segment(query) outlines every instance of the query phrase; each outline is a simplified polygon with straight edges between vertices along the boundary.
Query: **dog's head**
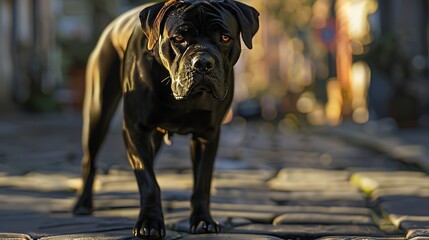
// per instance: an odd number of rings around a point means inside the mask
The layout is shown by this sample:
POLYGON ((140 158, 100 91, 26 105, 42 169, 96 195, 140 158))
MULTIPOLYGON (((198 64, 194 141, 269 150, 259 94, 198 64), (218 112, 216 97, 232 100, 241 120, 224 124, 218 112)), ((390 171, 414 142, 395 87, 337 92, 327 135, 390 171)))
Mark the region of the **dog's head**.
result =
POLYGON ((228 93, 228 81, 231 77, 233 65, 237 62, 241 52, 241 44, 240 33, 246 46, 252 49, 252 39, 259 27, 258 18, 259 14, 254 8, 232 0, 172 0, 156 4, 143 10, 140 14, 142 28, 148 40, 148 48, 157 52, 162 63, 169 72, 171 80, 171 88, 174 98, 179 100, 205 92, 210 94, 218 100, 223 100, 228 93))

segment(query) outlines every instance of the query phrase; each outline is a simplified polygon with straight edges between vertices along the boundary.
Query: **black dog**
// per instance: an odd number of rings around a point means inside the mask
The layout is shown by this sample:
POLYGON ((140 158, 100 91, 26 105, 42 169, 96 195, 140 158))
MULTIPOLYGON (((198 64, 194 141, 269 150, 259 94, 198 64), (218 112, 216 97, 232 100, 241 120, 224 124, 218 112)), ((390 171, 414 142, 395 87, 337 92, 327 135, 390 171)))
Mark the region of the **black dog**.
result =
POLYGON ((252 49, 252 39, 259 27, 258 13, 254 8, 232 0, 170 0, 147 7, 140 7, 123 14, 106 28, 88 62, 84 111, 83 144, 83 186, 73 213, 80 215, 90 214, 92 210, 92 189, 95 172, 94 159, 108 129, 111 118, 122 95, 124 99, 124 110, 123 133, 129 160, 135 172, 141 197, 140 215, 133 231, 135 236, 148 239, 158 239, 166 236, 161 205, 160 191, 153 168, 154 158, 164 138, 167 142, 172 133, 193 135, 190 143, 194 177, 194 187, 191 202, 192 210, 190 220, 192 232, 220 232, 220 227, 212 218, 209 211, 210 189, 213 167, 218 144, 221 124, 231 104, 234 88, 233 66, 237 61, 241 52, 241 36, 246 46, 252 49))

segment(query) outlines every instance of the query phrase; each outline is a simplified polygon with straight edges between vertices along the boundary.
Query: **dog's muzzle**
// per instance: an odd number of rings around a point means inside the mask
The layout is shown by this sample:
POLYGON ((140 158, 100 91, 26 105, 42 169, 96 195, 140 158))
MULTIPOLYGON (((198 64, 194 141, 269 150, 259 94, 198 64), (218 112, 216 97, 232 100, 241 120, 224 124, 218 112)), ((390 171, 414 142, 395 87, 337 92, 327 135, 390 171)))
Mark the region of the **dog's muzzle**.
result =
POLYGON ((221 100, 224 98, 224 91, 223 82, 219 79, 224 79, 219 73, 215 71, 216 67, 216 62, 215 58, 208 54, 203 52, 195 53, 188 62, 187 67, 183 68, 188 70, 181 73, 176 76, 172 83, 172 89, 174 96, 177 100, 181 100, 189 97, 203 93, 207 93, 213 96, 213 98, 221 100))
POLYGON ((210 81, 214 81, 212 78, 211 73, 214 69, 215 65, 215 59, 207 54, 198 54, 192 58, 191 63, 192 68, 194 72, 193 79, 193 86, 191 87, 190 94, 196 94, 204 92, 209 93, 213 93, 213 86, 210 81))

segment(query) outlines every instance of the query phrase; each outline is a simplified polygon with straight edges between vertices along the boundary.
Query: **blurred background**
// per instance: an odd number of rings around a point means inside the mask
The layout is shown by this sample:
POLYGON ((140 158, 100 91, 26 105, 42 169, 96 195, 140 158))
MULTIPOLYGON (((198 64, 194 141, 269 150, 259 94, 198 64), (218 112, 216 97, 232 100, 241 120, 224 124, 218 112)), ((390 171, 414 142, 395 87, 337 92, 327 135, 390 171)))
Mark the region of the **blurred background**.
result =
MULTIPOLYGON (((248 119, 264 120, 274 122, 279 129, 293 129, 305 126, 335 126, 345 122, 363 124, 369 121, 387 119, 400 128, 428 127, 429 123, 429 57, 428 52, 429 0, 253 0, 242 0, 258 9, 260 13, 260 30, 254 40, 254 49, 248 50, 243 46, 243 54, 236 68, 236 88, 234 108, 235 115, 248 119)), ((42 113, 58 111, 80 113, 83 99, 85 66, 89 54, 104 27, 119 14, 137 5, 155 1, 133 0, 0 0, 0 114, 24 111, 42 113)))

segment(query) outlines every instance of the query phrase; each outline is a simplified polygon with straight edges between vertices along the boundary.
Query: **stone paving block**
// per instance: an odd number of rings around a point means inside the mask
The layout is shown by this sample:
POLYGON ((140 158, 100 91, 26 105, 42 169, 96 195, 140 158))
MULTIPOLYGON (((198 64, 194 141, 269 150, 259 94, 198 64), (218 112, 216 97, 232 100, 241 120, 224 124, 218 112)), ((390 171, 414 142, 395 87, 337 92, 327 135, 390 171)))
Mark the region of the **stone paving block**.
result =
POLYGON ((112 181, 106 182, 102 182, 97 180, 97 187, 95 190, 96 193, 105 193, 114 192, 118 193, 125 192, 138 192, 138 189, 137 184, 135 180, 132 180, 128 182, 122 181, 124 182, 116 182, 112 181))
POLYGON ((286 213, 274 219, 273 225, 298 224, 323 224, 342 225, 340 224, 349 225, 375 225, 375 223, 371 216, 359 215, 343 215, 315 213, 286 213))
POLYGON ((371 197, 373 201, 377 201, 381 202, 386 201, 391 201, 398 197, 415 196, 425 197, 429 197, 429 188, 422 188, 419 186, 403 186, 399 187, 396 187, 377 189, 373 192, 372 191, 371 197))
POLYGON ((243 148, 241 155, 241 158, 252 161, 259 161, 260 163, 268 161, 271 162, 271 160, 283 160, 279 153, 271 150, 267 150, 248 148, 243 148))
POLYGON ((346 225, 275 225, 277 226, 266 224, 253 224, 237 227, 230 231, 233 233, 240 233, 257 234, 270 235, 279 237, 287 239, 313 239, 322 237, 327 236, 356 236, 377 237, 381 237, 385 234, 375 226, 368 226, 346 225))
MULTIPOLYGON (((378 238, 384 234, 370 220, 373 214, 364 196, 349 180, 351 173, 364 174, 367 179, 374 180, 377 185, 372 190, 372 198, 401 229, 425 231, 428 222, 426 218, 418 214, 420 201, 406 200, 410 195, 422 198, 429 197, 428 176, 406 171, 411 168, 334 138, 294 132, 278 134, 273 124, 242 123, 239 130, 226 130, 222 135, 216 167, 211 208, 216 218, 230 218, 236 234, 182 235, 184 239, 259 239, 274 239, 274 235, 285 238, 313 238, 335 235, 333 239, 358 239, 351 236, 359 235, 371 239, 393 239, 402 232, 386 231, 390 237, 378 238), (276 221, 286 224, 273 226, 270 222, 279 216, 276 221), (397 202, 404 202, 409 205, 399 206, 397 202), (265 234, 254 236, 248 234, 265 234)), ((57 239, 78 238, 131 239, 131 231, 138 213, 139 198, 134 177, 123 152, 121 131, 114 130, 106 140, 98 162, 100 172, 97 176, 95 200, 95 217, 75 219, 68 213, 75 198, 73 191, 80 185, 80 118, 58 121, 58 117, 36 118, 13 121, 11 130, 0 127, 0 138, 7 135, 11 146, 0 145, 0 231, 26 233, 36 238, 45 237, 49 233, 57 235, 57 239), (24 175, 10 177, 11 173, 19 173, 24 175), (12 214, 6 213, 6 209, 11 209, 12 214), (63 179, 64 174, 71 179, 63 179), (114 147, 117 151, 111 152, 114 147)), ((190 137, 174 137, 174 146, 162 148, 156 164, 157 175, 161 186, 164 211, 167 221, 183 222, 186 230, 189 216, 189 201, 193 184, 188 142, 190 137)), ((413 235, 414 239, 426 237, 422 235, 413 235)))
MULTIPOLYGON (((95 202, 96 205, 97 203, 97 201, 100 200, 104 201, 105 200, 117 200, 124 199, 128 200, 125 202, 127 202, 134 199, 135 200, 139 200, 140 194, 137 192, 127 192, 123 191, 125 192, 114 192, 96 193, 94 194, 95 202)), ((73 196, 76 197, 77 195, 73 196)))
POLYGON ((32 237, 28 235, 24 234, 14 233, 0 233, 0 240, 32 240, 32 237))
POLYGON ((139 212, 139 207, 134 207, 136 208, 122 208, 110 209, 106 208, 99 210, 101 209, 96 209, 93 214, 94 217, 103 217, 122 218, 126 218, 135 220, 138 218, 139 212))
POLYGON ((266 182, 261 180, 249 178, 249 179, 234 178, 230 179, 223 179, 221 179, 217 178, 213 179, 212 184, 215 189, 229 188, 260 189, 266 189, 268 188, 266 182))
POLYGON ((279 173, 275 178, 271 179, 268 183, 272 190, 283 191, 317 191, 324 192, 327 190, 330 192, 352 192, 357 193, 358 189, 351 185, 348 181, 350 173, 346 171, 319 170, 311 169, 282 169, 279 173))
MULTIPOLYGON (((272 222, 274 218, 278 216, 276 213, 267 212, 239 211, 229 211, 215 210, 211 210, 211 213, 214 218, 218 218, 222 219, 226 217, 226 218, 239 219, 247 219, 255 223, 270 223, 272 222)), ((182 220, 186 218, 189 218, 191 212, 187 211, 182 211, 180 212, 172 212, 164 213, 165 216, 164 216, 166 220, 170 220, 170 219, 175 221, 180 220, 182 220)))
POLYGON ((380 203, 382 210, 390 214, 394 214, 400 216, 429 216, 429 197, 408 196, 406 197, 398 197, 394 200, 384 202, 380 203))
POLYGON ((106 174, 98 174, 97 176, 97 180, 100 181, 100 184, 117 183, 127 183, 134 182, 137 180, 136 179, 133 173, 131 172, 127 174, 124 171, 120 172, 117 170, 115 171, 110 171, 106 174))
POLYGON ((257 189, 259 188, 254 189, 250 188, 244 189, 239 189, 233 188, 235 189, 216 189, 212 192, 212 196, 213 202, 217 202, 221 203, 223 202, 228 203, 239 203, 243 204, 247 202, 248 203, 256 203, 266 205, 276 205, 272 198, 277 195, 278 197, 283 196, 283 193, 278 193, 264 189, 257 189))
MULTIPOLYGON (((263 205, 241 204, 217 203, 211 203, 211 210, 232 211, 241 211, 262 212, 273 213, 279 215, 286 213, 320 213, 325 214, 348 215, 357 215, 372 216, 373 212, 371 209, 358 207, 318 206, 311 206, 277 205, 263 205)), ((172 201, 163 205, 168 207, 172 211, 177 211, 189 210, 190 206, 189 201, 172 201)))
POLYGON ((331 236, 327 237, 323 237, 316 240, 404 240, 404 238, 402 237, 369 237, 371 238, 365 237, 347 236, 331 236))
MULTIPOLYGON (((218 149, 219 151, 217 156, 218 156, 221 158, 226 158, 230 159, 237 160, 241 159, 242 149, 242 143, 237 144, 239 145, 233 144, 228 144, 225 142, 222 141, 222 139, 219 143, 219 147, 218 149)), ((224 138, 228 139, 228 136, 225 136, 225 134, 221 134, 221 139, 224 138)))
POLYGON ((272 236, 257 235, 243 234, 205 234, 207 235, 201 234, 203 235, 189 235, 182 238, 180 239, 183 240, 202 240, 206 239, 215 240, 280 240, 282 239, 272 236))
POLYGON ((374 214, 372 210, 368 208, 359 207, 355 207, 325 206, 283 206, 285 209, 284 213, 318 213, 325 214, 346 215, 354 215, 367 216, 371 216, 374 214))
POLYGON ((381 157, 367 156, 369 157, 357 158, 352 157, 334 158, 332 162, 332 166, 334 166, 338 169, 344 169, 350 172, 358 172, 381 171, 402 171, 407 166, 401 162, 397 161, 392 161, 392 159, 385 157, 381 157))
POLYGON ((245 188, 241 188, 239 186, 235 187, 228 187, 216 188, 212 193, 220 196, 223 195, 233 195, 242 194, 248 196, 252 198, 261 199, 269 199, 282 198, 286 198, 291 195, 290 194, 289 192, 272 190, 267 187, 262 187, 250 188, 252 187, 245 188))
MULTIPOLYGON (((108 174, 110 175, 98 176, 97 180, 101 186, 97 192, 138 192, 136 180, 134 174, 124 175, 112 175, 108 174)), ((175 172, 164 172, 166 171, 155 174, 159 185, 162 190, 191 190, 193 186, 193 179, 191 174, 182 174, 175 172)))
POLYGON ((277 203, 277 204, 282 205, 312 206, 323 206, 330 207, 328 206, 349 207, 355 207, 362 208, 367 206, 366 200, 361 193, 352 191, 352 192, 345 190, 343 192, 335 190, 334 192, 328 191, 323 191, 320 190, 316 191, 307 191, 309 192, 301 191, 293 192, 289 193, 287 197, 274 197, 271 199, 277 203))
POLYGON ((0 187, 7 187, 26 190, 45 192, 50 192, 54 191, 61 192, 74 192, 70 179, 76 177, 75 175, 70 176, 63 173, 61 174, 46 174, 34 173, 30 173, 23 176, 6 176, 0 177, 0 187))
POLYGON ((310 152, 316 152, 325 151, 328 149, 334 149, 339 146, 335 143, 328 141, 314 143, 312 137, 304 136, 298 133, 294 134, 289 132, 288 134, 284 135, 277 134, 274 143, 276 144, 273 146, 281 147, 282 150, 303 151, 310 152))
MULTIPOLYGON (((326 148, 318 147, 315 148, 319 148, 321 152, 327 152, 335 156, 342 157, 356 157, 365 158, 371 156, 369 157, 374 157, 374 153, 367 149, 354 146, 338 139, 334 139, 330 138, 332 139, 325 139, 325 144, 329 144, 330 146, 326 148)), ((320 143, 323 147, 323 140, 318 143, 319 145, 320 143)))
POLYGON ((40 238, 40 240, 73 240, 77 239, 82 240, 91 240, 95 239, 112 240, 137 240, 139 239, 131 236, 133 235, 129 234, 109 233, 86 233, 82 234, 73 234, 63 235, 49 236, 40 238))
POLYGON ((312 169, 308 168, 286 168, 280 170, 275 179, 278 180, 282 180, 286 181, 290 180, 309 181, 320 181, 341 182, 349 181, 348 180, 350 176, 350 172, 346 171, 334 170, 312 169))
POLYGON ((109 199, 103 199, 96 197, 96 199, 94 202, 95 207, 94 205, 96 211, 99 210, 121 209, 132 208, 138 208, 140 204, 140 200, 138 196, 134 198, 130 198, 120 197, 118 196, 117 198, 109 199))
POLYGON ((271 197, 272 200, 277 202, 298 201, 300 200, 305 201, 321 201, 338 200, 342 200, 359 201, 364 199, 364 195, 354 189, 342 191, 327 189, 324 191, 311 189, 307 190, 303 189, 300 191, 288 192, 280 194, 274 194, 271 197))
POLYGON ((319 136, 315 134, 309 137, 310 144, 311 148, 315 151, 324 152, 328 152, 334 155, 339 155, 344 157, 347 156, 360 156, 365 157, 368 153, 368 149, 359 148, 355 146, 349 144, 336 138, 331 137, 327 136, 319 136))
POLYGON ((288 157, 283 157, 283 158, 271 160, 265 160, 263 161, 275 168, 280 169, 292 167, 297 167, 304 168, 310 166, 325 169, 329 168, 329 166, 324 165, 320 163, 318 159, 291 159, 288 157))
POLYGON ((420 237, 416 237, 410 239, 414 240, 429 240, 429 237, 422 236, 420 237))
POLYGON ((402 196, 397 198, 390 201, 382 202, 380 205, 381 210, 388 216, 390 220, 395 226, 399 227, 403 221, 411 221, 420 222, 417 220, 425 221, 429 220, 426 216, 429 216, 429 197, 422 197, 402 196))
POLYGON ((253 222, 256 223, 271 223, 273 219, 278 215, 274 213, 262 212, 242 211, 227 211, 214 210, 211 215, 219 217, 223 216, 235 218, 241 218, 248 219, 253 222))
POLYGON ((259 196, 256 198, 248 198, 244 197, 248 194, 238 195, 236 194, 232 195, 222 194, 218 194, 214 193, 211 198, 211 202, 214 203, 225 203, 236 204, 257 205, 265 205, 274 204, 274 202, 269 199, 269 197, 263 195, 259 196))
POLYGON ((403 218, 400 222, 400 228, 403 229, 407 230, 418 229, 429 229, 429 217, 426 216, 422 217, 417 217, 413 216, 415 217, 403 217, 403 218))
POLYGON ((318 200, 302 200, 283 202, 277 202, 280 204, 286 204, 296 206, 308 206, 327 207, 334 206, 343 207, 362 208, 366 207, 366 203, 362 200, 358 200, 354 201, 350 200, 344 200, 339 199, 335 200, 322 200, 324 201, 318 200))
MULTIPOLYGON (((284 206, 271 205, 249 204, 223 203, 212 202, 210 205, 211 211, 228 212, 226 211, 234 212, 241 211, 245 212, 260 213, 266 214, 271 216, 273 215, 277 216, 283 214, 281 213, 288 212, 292 207, 284 206)), ((190 207, 190 201, 173 201, 163 205, 168 207, 170 212, 178 212, 189 211, 190 207)))
POLYGON ((420 240, 425 240, 429 239, 429 228, 425 229, 415 229, 408 231, 407 235, 406 236, 407 239, 420 240))
POLYGON ((181 174, 170 173, 158 174, 157 172, 156 177, 159 185, 162 190, 192 190, 193 188, 193 175, 191 174, 185 174, 181 173, 181 174))
POLYGON ((49 220, 50 217, 49 214, 32 211, 28 209, 15 210, 9 209, 11 210, 0 209, 0 233, 28 233, 33 232, 38 230, 41 224, 41 222, 49 220))
POLYGON ((164 212, 164 219, 166 223, 176 223, 185 219, 189 219, 190 215, 190 211, 188 210, 189 211, 184 211, 168 212, 164 212))
MULTIPOLYGON (((220 217, 215 214, 213 214, 215 221, 217 221, 220 225, 222 227, 222 231, 226 231, 235 227, 246 225, 252 223, 250 220, 242 218, 224 217, 220 217)), ((190 229, 189 217, 188 216, 183 218, 170 218, 170 215, 166 220, 165 222, 167 229, 174 230, 174 231, 188 233, 190 229)))
POLYGON ((38 231, 39 232, 52 235, 55 234, 62 234, 60 235, 69 234, 86 233, 109 232, 127 230, 130 234, 135 223, 135 220, 131 220, 126 218, 116 217, 96 217, 92 216, 68 217, 57 217, 53 216, 48 220, 42 221, 38 231))
POLYGON ((29 212, 33 211, 43 213, 47 213, 51 211, 55 211, 67 209, 71 209, 72 205, 74 201, 74 194, 70 193, 44 193, 28 191, 3 189, 0 188, 0 213, 3 209, 5 210, 21 212, 24 209, 29 212))
POLYGON ((159 154, 157 154, 155 164, 155 170, 167 170, 180 172, 181 171, 192 169, 192 165, 188 144, 187 142, 182 145, 176 141, 178 136, 173 137, 173 146, 169 147, 164 147, 160 149, 159 154))
POLYGON ((235 170, 250 169, 254 170, 263 169, 269 169, 274 170, 273 167, 262 161, 253 159, 253 160, 236 155, 234 156, 221 156, 223 155, 227 155, 222 153, 223 149, 222 148, 218 150, 219 152, 215 162, 215 172, 223 170, 235 170))
POLYGON ((429 188, 429 177, 425 174, 421 172, 407 171, 390 171, 386 172, 362 172, 353 174, 350 181, 356 186, 369 195, 377 189, 384 188, 402 187, 411 186, 417 186, 423 188, 429 188))
POLYGON ((0 150, 3 154, 3 160, 6 164, 17 171, 13 172, 17 174, 19 173, 24 174, 33 171, 45 171, 56 172, 55 171, 78 173, 79 168, 71 167, 79 155, 79 151, 78 145, 73 146, 65 140, 60 138, 54 137, 44 138, 46 137, 33 137, 38 139, 35 141, 30 135, 21 139, 8 138, 8 144, 4 145, 8 149, 4 149, 1 144, 0 150))
POLYGON ((180 201, 188 201, 191 199, 192 191, 190 190, 161 190, 161 196, 162 200, 167 201, 177 200, 180 201))
MULTIPOLYGON (((252 141, 250 141, 246 142, 246 148, 249 148, 255 150, 270 150, 268 151, 274 150, 275 146, 271 140, 272 139, 261 137, 255 137, 257 138, 253 138, 252 141)), ((301 143, 297 143, 296 146, 297 148, 301 147, 302 149, 302 145, 301 143)))
POLYGON ((357 192, 357 189, 348 182, 334 182, 319 180, 321 181, 304 181, 306 180, 300 181, 284 181, 272 180, 268 182, 270 189, 280 191, 324 191, 328 190, 332 192, 336 191, 337 192, 351 192, 349 191, 357 192))
MULTIPOLYGON (((10 175, 22 175, 27 173, 28 171, 25 169, 20 168, 22 167, 17 166, 13 166, 9 164, 2 164, 0 161, 0 178, 10 175)), ((1 156, 0 159, 1 161, 1 156)))
POLYGON ((378 178, 382 180, 386 179, 387 178, 393 178, 391 177, 402 179, 410 178, 413 179, 426 176, 428 175, 423 172, 419 171, 411 171, 404 170, 400 171, 377 171, 359 172, 354 174, 361 174, 364 176, 374 178, 378 178))
POLYGON ((179 170, 181 171, 191 169, 192 167, 191 161, 189 156, 188 155, 181 157, 179 157, 175 154, 170 153, 160 152, 160 154, 156 156, 157 159, 155 163, 155 169, 168 170, 179 170))
MULTIPOLYGON (((77 240, 75 239, 84 240, 91 240, 95 239, 110 240, 139 240, 139 238, 133 237, 131 233, 131 229, 128 231, 119 231, 100 233, 93 233, 71 234, 62 234, 53 236, 43 237, 39 239, 44 240, 77 240)), ((171 231, 167 231, 166 234, 165 240, 174 240, 179 239, 182 237, 179 233, 171 231)))

